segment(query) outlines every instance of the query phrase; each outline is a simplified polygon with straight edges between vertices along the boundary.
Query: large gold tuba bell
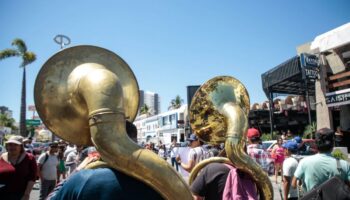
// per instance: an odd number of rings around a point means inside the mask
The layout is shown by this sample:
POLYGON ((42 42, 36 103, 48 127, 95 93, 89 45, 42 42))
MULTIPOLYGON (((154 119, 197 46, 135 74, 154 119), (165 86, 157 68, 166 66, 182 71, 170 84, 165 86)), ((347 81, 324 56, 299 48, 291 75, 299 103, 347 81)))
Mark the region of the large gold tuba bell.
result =
POLYGON ((271 183, 267 175, 256 162, 251 159, 244 151, 244 147, 246 138, 246 132, 248 127, 249 99, 248 93, 243 84, 233 77, 223 76, 218 76, 206 82, 198 89, 193 98, 190 108, 190 120, 191 126, 200 140, 208 143, 215 144, 225 143, 225 149, 227 158, 216 157, 210 158, 199 163, 191 172, 189 182, 192 183, 201 169, 211 162, 218 162, 231 164, 250 175, 256 183, 260 192, 262 199, 273 199, 273 191, 271 183))
POLYGON ((193 199, 186 183, 178 173, 165 161, 149 150, 142 149, 128 137, 125 128, 125 120, 133 121, 137 113, 139 98, 138 84, 132 71, 124 60, 112 52, 105 49, 93 46, 77 46, 62 50, 53 56, 43 65, 36 79, 34 93, 36 106, 40 117, 48 128, 60 137, 75 144, 88 145, 94 144, 103 159, 110 166, 147 184, 157 191, 166 199, 193 199))

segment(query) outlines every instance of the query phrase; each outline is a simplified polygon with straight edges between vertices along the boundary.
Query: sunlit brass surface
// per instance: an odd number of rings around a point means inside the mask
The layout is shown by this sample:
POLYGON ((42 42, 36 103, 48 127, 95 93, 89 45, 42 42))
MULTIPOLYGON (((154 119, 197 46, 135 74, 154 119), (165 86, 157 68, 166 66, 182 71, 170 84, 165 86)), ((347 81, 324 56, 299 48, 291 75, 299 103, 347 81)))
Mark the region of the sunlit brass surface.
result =
MULTIPOLYGON (((214 144, 225 142, 225 149, 227 157, 235 167, 249 174, 255 181, 259 189, 262 199, 273 199, 273 192, 272 185, 267 175, 256 162, 251 159, 244 151, 244 147, 246 138, 246 132, 248 127, 249 97, 247 91, 242 83, 233 77, 223 76, 219 76, 208 81, 199 88, 193 97, 190 109, 190 120, 192 128, 200 139, 206 142, 214 144)), ((203 161, 197 165, 191 172, 189 180, 191 184, 201 169, 208 164, 214 162, 222 162, 227 163, 226 158, 214 158, 203 161)))
POLYGON ((190 108, 190 123, 192 128, 196 133, 197 136, 203 141, 207 143, 218 144, 225 142, 227 133, 227 121, 224 115, 220 114, 218 107, 227 102, 234 102, 244 109, 245 113, 248 114, 249 112, 249 97, 245 87, 237 80, 233 78, 226 76, 220 76, 209 80, 200 87, 195 94, 192 100, 190 108))
POLYGON ((139 91, 136 79, 132 71, 124 60, 114 53, 108 50, 99 47, 83 45, 64 49, 53 56, 44 64, 39 73, 35 82, 34 93, 35 102, 38 112, 45 125, 53 132, 60 137, 73 143, 83 145, 91 145, 90 133, 88 121, 88 111, 86 108, 86 102, 81 99, 73 98, 73 91, 69 91, 69 87, 74 84, 76 88, 79 83, 69 83, 68 80, 74 69, 76 78, 71 78, 71 81, 77 81, 80 76, 83 76, 92 70, 88 67, 84 67, 76 68, 81 65, 86 65, 89 63, 96 63, 117 74, 123 90, 123 102, 126 114, 129 121, 133 121, 137 114, 139 99, 139 91))
POLYGON ((77 46, 61 51, 49 59, 44 65, 37 78, 35 86, 35 102, 40 116, 47 127, 56 134, 70 142, 78 144, 90 144, 90 140, 94 144, 102 159, 110 166, 147 184, 157 191, 166 199, 193 199, 187 184, 177 172, 165 161, 151 151, 141 148, 128 137, 125 128, 125 119, 133 121, 137 111, 139 96, 137 82, 133 73, 126 63, 114 53, 98 47, 88 46, 77 46))

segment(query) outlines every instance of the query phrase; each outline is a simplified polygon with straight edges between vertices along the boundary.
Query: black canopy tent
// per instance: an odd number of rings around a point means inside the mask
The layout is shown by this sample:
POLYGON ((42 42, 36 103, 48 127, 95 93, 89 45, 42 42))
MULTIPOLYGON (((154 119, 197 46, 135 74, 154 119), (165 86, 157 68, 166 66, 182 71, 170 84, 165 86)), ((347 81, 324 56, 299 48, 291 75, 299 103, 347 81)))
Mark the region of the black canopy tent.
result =
POLYGON ((295 56, 261 75, 262 79, 262 83, 263 89, 265 93, 269 100, 270 114, 270 122, 271 134, 273 131, 273 98, 277 96, 282 94, 286 95, 288 94, 301 95, 305 95, 308 108, 309 124, 311 123, 311 115, 310 110, 309 95, 315 95, 315 84, 309 84, 310 80, 303 78, 303 69, 300 63, 300 56, 295 56))

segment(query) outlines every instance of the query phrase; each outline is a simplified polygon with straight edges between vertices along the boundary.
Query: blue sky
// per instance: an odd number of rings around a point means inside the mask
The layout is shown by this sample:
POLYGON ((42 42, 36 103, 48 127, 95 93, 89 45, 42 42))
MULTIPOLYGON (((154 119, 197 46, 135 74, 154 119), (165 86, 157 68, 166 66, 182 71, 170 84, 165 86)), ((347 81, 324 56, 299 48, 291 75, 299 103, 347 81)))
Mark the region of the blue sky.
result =
MULTIPOLYGON (((134 71, 141 89, 160 93, 162 111, 166 110, 171 99, 179 95, 186 101, 186 86, 203 84, 206 80, 219 75, 229 75, 238 78, 247 88, 250 95, 251 103, 264 101, 266 97, 262 89, 261 74, 290 58, 296 55, 296 46, 311 41, 318 35, 344 24, 350 21, 350 0, 308 0, 278 1, 272 0, 256 1, 172 0, 127 1, 83 0, 67 1, 69 0, 31 1, 5 0, 0 2, 0 50, 11 47, 12 39, 19 37, 25 41, 29 49, 37 54, 37 61, 27 67, 27 105, 34 104, 33 89, 36 76, 44 62, 61 48, 52 40, 56 34, 64 34, 70 37, 73 45, 89 44, 106 48, 116 53, 126 61, 134 71)), ((19 66, 20 58, 11 58, 0 62, 0 105, 4 105, 13 110, 14 118, 19 119, 21 81, 22 72, 19 66)), ((32 116, 28 111, 27 116, 32 116)))

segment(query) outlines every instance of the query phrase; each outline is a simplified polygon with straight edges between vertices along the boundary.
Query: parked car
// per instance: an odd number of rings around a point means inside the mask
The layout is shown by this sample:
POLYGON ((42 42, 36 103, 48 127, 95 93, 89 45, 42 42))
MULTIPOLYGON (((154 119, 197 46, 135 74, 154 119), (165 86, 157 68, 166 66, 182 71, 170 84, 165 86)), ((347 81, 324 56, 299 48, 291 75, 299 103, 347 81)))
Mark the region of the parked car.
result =
MULTIPOLYGON (((318 153, 317 146, 314 139, 303 139, 299 150, 297 154, 293 155, 291 155, 299 161, 305 157, 318 153)), ((262 148, 267 152, 268 156, 267 162, 268 164, 268 172, 269 174, 273 174, 274 172, 274 159, 273 159, 271 154, 273 149, 274 149, 277 144, 277 140, 270 140, 268 141, 263 141, 262 144, 262 148)))
MULTIPOLYGON (((307 156, 313 155, 317 153, 318 153, 317 146, 314 139, 303 139, 298 151, 298 152, 293 156, 299 160, 307 156)), ((270 159, 272 150, 276 147, 274 146, 277 145, 277 140, 272 140, 268 141, 263 141, 262 144, 263 149, 267 151, 269 155, 270 159)))

